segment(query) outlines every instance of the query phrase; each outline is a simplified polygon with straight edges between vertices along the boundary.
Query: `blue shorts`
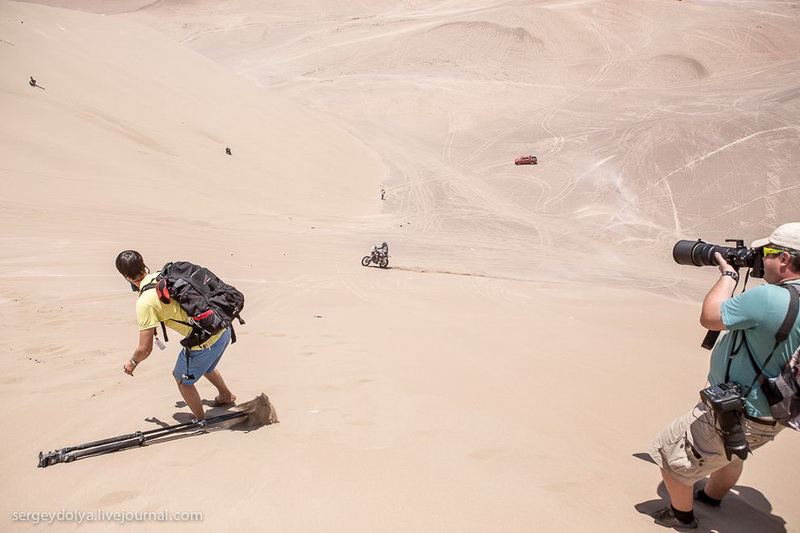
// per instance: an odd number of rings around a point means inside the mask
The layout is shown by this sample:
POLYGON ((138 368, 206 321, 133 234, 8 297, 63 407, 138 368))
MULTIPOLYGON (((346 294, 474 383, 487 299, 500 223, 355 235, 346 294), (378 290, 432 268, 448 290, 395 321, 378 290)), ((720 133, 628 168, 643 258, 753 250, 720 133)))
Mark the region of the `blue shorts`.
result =
POLYGON ((173 376, 182 383, 186 385, 192 385, 204 374, 213 371, 216 367, 231 339, 231 331, 229 327, 214 344, 205 349, 193 350, 185 348, 179 353, 173 372, 173 376), (187 366, 187 352, 188 354, 188 369, 187 366))

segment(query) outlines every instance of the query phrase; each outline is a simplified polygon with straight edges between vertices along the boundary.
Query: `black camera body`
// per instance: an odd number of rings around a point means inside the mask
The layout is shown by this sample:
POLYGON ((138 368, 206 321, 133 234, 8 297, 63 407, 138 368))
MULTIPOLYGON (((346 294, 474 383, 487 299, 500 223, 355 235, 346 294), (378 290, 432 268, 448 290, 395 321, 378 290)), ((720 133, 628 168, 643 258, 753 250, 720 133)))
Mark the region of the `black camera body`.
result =
POLYGON ((714 412, 719 425, 724 445, 726 456, 729 462, 734 454, 742 460, 746 459, 750 449, 744 433, 739 415, 744 409, 744 399, 741 394, 741 390, 738 384, 729 382, 709 387, 700 391, 701 400, 714 412))
POLYGON ((742 239, 728 239, 725 241, 735 243, 735 247, 723 246, 707 243, 701 240, 693 241, 681 240, 676 243, 673 249, 673 259, 677 264, 695 266, 717 266, 715 253, 719 252, 727 263, 736 268, 751 268, 751 277, 763 278, 763 257, 760 248, 747 248, 742 239))
POLYGON ((741 411, 744 407, 744 402, 739 385, 735 383, 725 383, 709 387, 700 391, 700 397, 704 404, 717 413, 725 413, 737 411, 741 411))

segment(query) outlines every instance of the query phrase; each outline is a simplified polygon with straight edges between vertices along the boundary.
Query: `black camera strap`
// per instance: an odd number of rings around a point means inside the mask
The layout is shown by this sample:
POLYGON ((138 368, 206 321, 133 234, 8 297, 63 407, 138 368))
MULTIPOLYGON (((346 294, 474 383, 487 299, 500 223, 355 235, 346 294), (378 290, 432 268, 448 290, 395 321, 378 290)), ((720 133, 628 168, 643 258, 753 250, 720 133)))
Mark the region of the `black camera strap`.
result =
MULTIPOLYGON (((731 338, 730 354, 728 356, 725 378, 724 382, 726 383, 730 382, 730 370, 732 363, 733 359, 737 356, 742 346, 746 343, 746 339, 741 340, 737 347, 736 343, 739 333, 745 334, 743 330, 736 330, 731 333, 732 337, 731 338)), ((747 349, 749 350, 749 346, 747 349)))
MULTIPOLYGON (((761 386, 767 379, 762 370, 766 368, 779 344, 786 340, 793 327, 800 308, 800 285, 787 283, 778 285, 789 290, 790 300, 786 315, 781 325, 775 335, 775 343, 770 353, 764 362, 763 367, 759 366, 753 355, 746 338, 746 333, 742 331, 749 359, 751 363, 756 371, 756 375, 744 395, 746 397, 758 381, 761 386)), ((730 365, 731 361, 729 360, 728 367, 726 374, 726 381, 728 377, 727 373, 730 369, 730 365)))

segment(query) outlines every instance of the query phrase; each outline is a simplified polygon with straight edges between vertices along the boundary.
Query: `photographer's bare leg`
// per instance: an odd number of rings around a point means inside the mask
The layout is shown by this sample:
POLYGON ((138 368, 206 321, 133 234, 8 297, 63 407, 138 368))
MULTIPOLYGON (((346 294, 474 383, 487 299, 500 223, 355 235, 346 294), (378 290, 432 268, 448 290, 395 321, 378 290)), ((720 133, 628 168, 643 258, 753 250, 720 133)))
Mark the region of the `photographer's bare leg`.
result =
POLYGON ((735 461, 730 463, 723 468, 711 474, 708 481, 703 490, 710 497, 717 500, 721 500, 726 496, 730 489, 735 486, 743 470, 743 462, 739 461, 735 461))
POLYGON ((676 510, 687 512, 692 511, 693 507, 693 486, 688 486, 681 483, 672 477, 667 471, 662 468, 661 471, 665 486, 669 494, 671 504, 676 510))

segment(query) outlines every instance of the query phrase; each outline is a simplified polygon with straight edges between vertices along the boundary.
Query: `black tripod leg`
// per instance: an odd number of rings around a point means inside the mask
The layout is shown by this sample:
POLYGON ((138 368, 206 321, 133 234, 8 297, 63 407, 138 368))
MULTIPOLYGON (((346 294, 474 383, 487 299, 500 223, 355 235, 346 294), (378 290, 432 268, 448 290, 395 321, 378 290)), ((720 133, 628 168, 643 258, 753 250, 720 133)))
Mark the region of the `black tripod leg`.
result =
POLYGON ((238 411, 208 418, 202 426, 195 422, 184 423, 115 437, 64 448, 44 454, 40 451, 38 467, 43 468, 62 462, 66 463, 82 457, 97 455, 144 444, 148 440, 156 439, 177 432, 194 429, 201 429, 207 425, 246 416, 250 413, 238 411))

